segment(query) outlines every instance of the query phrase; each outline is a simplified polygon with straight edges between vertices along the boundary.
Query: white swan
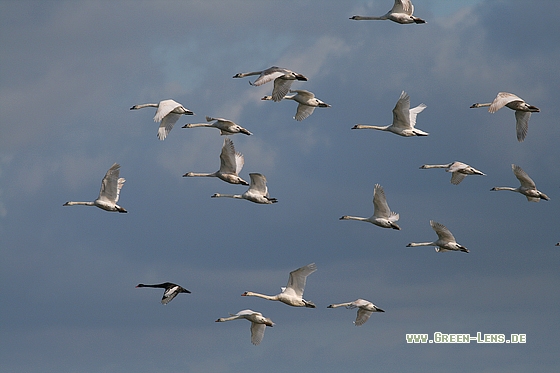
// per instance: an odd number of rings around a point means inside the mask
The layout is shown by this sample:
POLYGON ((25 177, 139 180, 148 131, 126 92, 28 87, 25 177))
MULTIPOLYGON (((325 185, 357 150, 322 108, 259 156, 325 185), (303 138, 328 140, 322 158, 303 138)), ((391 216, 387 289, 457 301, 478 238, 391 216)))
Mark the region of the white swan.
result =
POLYGON ((420 166, 420 169, 445 168, 447 172, 452 172, 451 181, 452 184, 457 185, 468 175, 480 175, 485 176, 487 175, 478 170, 472 167, 467 164, 457 161, 447 164, 443 164, 429 165, 427 164, 420 166))
POLYGON ((252 344, 256 345, 260 344, 264 336, 266 326, 272 327, 275 325, 270 318, 265 317, 260 313, 247 309, 238 312, 237 314, 230 314, 230 317, 217 319, 216 322, 223 322, 240 319, 245 319, 251 322, 251 340, 252 344))
MULTIPOLYGON (((298 106, 294 119, 298 121, 302 121, 311 115, 314 111, 316 107, 331 107, 331 105, 327 104, 320 100, 316 98, 312 92, 305 90, 290 90, 289 92, 297 94, 289 96, 287 95, 283 98, 286 100, 293 100, 298 102, 298 106)), ((265 96, 260 100, 272 100, 272 96, 265 96)))
POLYGON ((388 126, 378 126, 358 124, 351 128, 354 129, 373 129, 392 132, 398 135, 407 137, 414 136, 428 136, 429 134, 419 129, 415 128, 417 114, 423 111, 427 107, 425 104, 421 104, 414 108, 410 109, 410 97, 406 92, 402 91, 399 99, 393 110, 393 123, 388 126))
POLYGON ((461 251, 469 254, 469 250, 465 247, 457 243, 454 237, 450 231, 443 225, 434 221, 430 221, 431 226, 438 236, 438 240, 432 242, 414 243, 409 243, 406 247, 429 246, 436 246, 435 249, 436 252, 456 251, 461 251))
POLYGON ((210 197, 215 198, 224 197, 231 198, 244 199, 248 200, 252 202, 263 204, 269 204, 276 203, 278 199, 269 197, 265 176, 259 173, 249 173, 251 181, 249 188, 246 192, 241 195, 222 194, 216 193, 210 197))
POLYGON ((114 163, 103 178, 99 195, 97 199, 91 202, 82 202, 68 201, 63 206, 81 205, 92 206, 96 206, 104 210, 113 212, 117 211, 120 213, 127 213, 127 210, 117 204, 122 187, 125 181, 125 178, 119 178, 120 164, 114 163))
POLYGON ((152 103, 136 105, 130 108, 130 110, 135 110, 147 107, 156 107, 157 109, 154 119, 155 122, 161 122, 159 127, 157 136, 160 140, 164 140, 175 124, 181 115, 193 115, 195 114, 176 101, 170 99, 161 101, 157 104, 152 103))
POLYGON ((273 80, 274 82, 274 86, 272 94, 272 100, 278 102, 289 92, 291 85, 295 80, 305 81, 309 80, 305 76, 287 69, 273 66, 265 70, 245 73, 239 73, 232 77, 235 78, 241 78, 249 76, 260 75, 255 81, 249 84, 256 86, 259 86, 273 80))
POLYGON ((155 288, 161 288, 165 289, 161 302, 164 305, 168 304, 172 300, 180 293, 191 293, 190 291, 176 284, 168 282, 163 283, 151 285, 139 284, 135 287, 138 288, 146 287, 155 288))
POLYGON ((363 16, 359 16, 355 15, 349 19, 356 20, 390 20, 397 23, 404 24, 409 24, 414 23, 419 24, 426 23, 426 21, 420 18, 413 16, 414 7, 410 0, 395 0, 394 4, 392 9, 384 15, 379 17, 363 16))
POLYGON ((221 118, 215 118, 206 116, 206 121, 210 122, 214 121, 214 123, 203 123, 185 124, 182 128, 207 127, 216 128, 220 130, 220 135, 232 135, 238 133, 242 133, 248 135, 252 135, 249 131, 235 123, 229 120, 221 118))
POLYGON ((492 191, 507 190, 520 193, 526 196, 527 200, 533 202, 538 202, 542 199, 549 201, 549 197, 545 194, 537 190, 536 186, 533 180, 529 177, 527 173, 518 166, 512 163, 512 169, 514 174, 519 181, 521 185, 517 188, 507 187, 495 187, 490 190, 492 191))
POLYGON ((189 172, 184 174, 183 177, 217 177, 226 182, 234 184, 250 185, 238 175, 244 164, 244 158, 242 154, 236 152, 232 141, 226 137, 224 141, 220 157, 220 169, 213 173, 201 173, 189 172))
POLYGON ((327 307, 328 308, 346 307, 347 309, 351 309, 358 308, 356 320, 354 322, 355 326, 360 326, 364 324, 370 317, 373 312, 385 312, 384 310, 376 306, 372 302, 362 299, 357 299, 356 301, 338 304, 332 304, 327 307))
POLYGON ((244 292, 241 296, 254 296, 275 301, 279 301, 291 306, 298 307, 305 307, 314 308, 316 307, 314 303, 303 299, 303 294, 306 283, 306 278, 311 274, 317 270, 315 263, 310 264, 302 267, 289 273, 289 279, 286 287, 281 287, 281 293, 274 296, 267 295, 251 292, 244 292))
POLYGON ((489 107, 488 112, 494 113, 505 106, 515 111, 517 141, 522 142, 525 138, 528 131, 528 122, 532 112, 540 112, 540 109, 532 105, 527 104, 523 99, 513 94, 505 92, 499 92, 492 103, 486 103, 482 104, 478 103, 473 104, 470 108, 489 107))
POLYGON ((342 216, 339 220, 355 220, 368 222, 384 228, 392 228, 398 230, 402 229, 394 222, 399 221, 399 214, 391 211, 387 203, 385 194, 383 188, 379 184, 375 184, 373 198, 374 212, 372 216, 368 218, 350 216, 346 215, 342 216))

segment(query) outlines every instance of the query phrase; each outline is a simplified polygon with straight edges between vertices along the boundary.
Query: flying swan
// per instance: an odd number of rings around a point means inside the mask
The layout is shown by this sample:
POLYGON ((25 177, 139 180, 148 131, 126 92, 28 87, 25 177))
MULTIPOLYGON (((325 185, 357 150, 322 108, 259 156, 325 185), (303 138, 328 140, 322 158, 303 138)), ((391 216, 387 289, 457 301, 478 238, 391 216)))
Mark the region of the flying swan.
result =
POLYGON ((374 212, 372 216, 368 218, 350 216, 346 215, 342 216, 339 220, 355 220, 368 222, 384 228, 392 228, 398 230, 402 229, 394 222, 399 221, 399 214, 391 211, 387 203, 385 194, 382 186, 375 184, 373 198, 374 212))
POLYGON ((489 107, 488 112, 494 113, 505 106, 515 111, 517 141, 522 142, 525 138, 528 131, 528 122, 532 112, 540 112, 540 109, 532 105, 527 104, 523 99, 513 94, 505 92, 499 92, 492 103, 486 103, 482 104, 478 103, 473 104, 470 108, 489 107))
POLYGON ((269 197, 265 176, 259 173, 249 173, 251 181, 249 188, 246 192, 241 195, 222 194, 216 193, 210 197, 214 198, 225 197, 230 198, 245 199, 255 203, 264 204, 269 204, 276 203, 278 199, 269 197))
POLYGON ((232 141, 226 137, 224 141, 220 157, 220 169, 213 173, 201 173, 189 172, 184 174, 183 177, 217 177, 226 182, 234 184, 250 185, 238 175, 244 164, 244 158, 242 154, 236 152, 232 141))
POLYGON ((287 286, 281 288, 281 293, 274 296, 267 295, 251 292, 244 292, 241 296, 254 296, 275 301, 279 301, 291 306, 298 307, 305 307, 314 308, 316 307, 314 303, 303 299, 303 294, 306 282, 306 278, 311 274, 317 270, 315 263, 310 264, 290 272, 287 286))
MULTIPOLYGON (((286 100, 293 100, 298 102, 297 112, 293 118, 298 121, 302 121, 311 115, 314 111, 316 107, 330 107, 332 106, 316 98, 312 92, 305 90, 290 90, 289 93, 295 93, 297 94, 289 96, 287 95, 283 98, 286 100)), ((265 96, 260 100, 272 100, 272 96, 265 96)))
POLYGON ((274 81, 274 87, 272 93, 272 100, 277 102, 283 99, 289 91, 294 80, 307 81, 308 79, 303 75, 281 67, 273 66, 265 70, 245 73, 239 73, 233 76, 233 78, 241 78, 249 76, 260 75, 255 81, 249 84, 256 86, 259 86, 271 81, 274 81))
POLYGON ((525 171, 521 169, 518 165, 512 164, 512 169, 514 174, 519 181, 521 185, 517 188, 507 187, 495 187, 490 190, 492 191, 507 190, 520 193, 526 196, 527 200, 533 202, 538 202, 542 199, 549 201, 549 197, 545 194, 537 190, 536 186, 534 182, 528 175, 525 171))
POLYGON ((387 19, 400 24, 409 24, 414 23, 419 24, 426 23, 426 21, 420 18, 413 16, 414 7, 410 0, 395 0, 394 4, 392 9, 384 15, 379 17, 367 16, 359 16, 355 15, 349 19, 356 20, 387 20, 387 19))
POLYGON ((164 288, 165 290, 161 302, 164 305, 168 304, 172 300, 180 293, 191 293, 190 291, 176 284, 168 282, 163 283, 151 285, 139 284, 135 287, 138 288, 146 287, 155 288, 164 288))
POLYGON ((135 110, 147 107, 156 107, 157 109, 154 119, 155 122, 161 122, 158 131, 157 137, 161 140, 165 139, 181 115, 194 115, 194 113, 186 108, 182 105, 174 100, 169 99, 161 101, 157 104, 152 103, 136 105, 130 108, 130 110, 135 110))
POLYGON ((217 319, 216 322, 223 322, 240 319, 245 319, 251 322, 251 340, 252 344, 256 345, 260 344, 264 336, 266 326, 272 327, 275 325, 270 318, 265 317, 260 313, 247 309, 238 312, 237 314, 230 314, 230 317, 217 319))
POLYGON ((406 247, 429 246, 435 246, 435 252, 457 251, 461 251, 469 254, 469 250, 465 247, 457 243, 454 237, 450 231, 443 225, 434 221, 430 221, 431 226, 438 236, 438 240, 432 242, 414 243, 409 243, 406 247))
POLYGON ((487 175, 478 170, 472 167, 467 164, 457 161, 447 164, 441 164, 431 165, 427 164, 420 166, 420 169, 445 168, 447 172, 452 172, 451 181, 452 184, 457 185, 468 175, 480 175, 485 176, 487 175))
POLYGON ((385 312, 384 310, 376 306, 372 302, 362 299, 357 299, 356 301, 338 304, 331 304, 326 308, 331 308, 346 307, 347 309, 351 309, 358 308, 356 320, 354 322, 355 326, 360 326, 364 324, 370 317, 373 312, 385 312))
POLYGON ((103 178, 99 195, 97 199, 91 202, 82 202, 68 201, 63 206, 83 205, 90 206, 96 206, 104 210, 112 212, 118 211, 120 213, 127 213, 127 210, 117 204, 122 187, 125 182, 125 178, 119 178, 120 164, 114 163, 103 178))
POLYGON ((220 130, 220 135, 232 135, 238 133, 242 133, 248 135, 252 135, 249 131, 235 123, 229 120, 221 118, 215 118, 206 116, 206 121, 210 122, 214 121, 214 123, 203 123, 185 124, 182 128, 207 127, 216 128, 220 130))
POLYGON ((425 104, 421 104, 410 110, 410 97, 406 92, 402 91, 399 99, 393 111, 393 124, 386 126, 379 126, 358 124, 351 128, 354 129, 373 129, 392 132, 398 135, 407 137, 414 136, 428 136, 429 134, 419 129, 415 128, 416 120, 417 115, 427 107, 425 104))

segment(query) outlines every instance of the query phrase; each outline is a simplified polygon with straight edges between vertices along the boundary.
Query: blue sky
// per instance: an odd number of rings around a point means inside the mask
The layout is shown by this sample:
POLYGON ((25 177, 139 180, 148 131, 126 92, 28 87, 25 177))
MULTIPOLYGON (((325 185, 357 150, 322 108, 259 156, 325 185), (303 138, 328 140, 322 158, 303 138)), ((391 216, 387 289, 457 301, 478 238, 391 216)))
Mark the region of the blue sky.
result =
POLYGON ((350 21, 352 15, 381 15, 391 8, 391 1, 42 1, 0 1, 0 6, 0 275, 0 370, 14 372, 185 372, 288 371, 294 366, 310 371, 413 371, 424 365, 434 372, 495 372, 554 371, 558 366, 559 275, 560 169, 558 89, 560 85, 558 1, 415 1, 415 15, 429 21, 423 25, 400 25, 387 21, 350 21), (253 132, 253 136, 233 135, 234 147, 246 157, 242 178, 255 171, 265 174, 275 205, 258 205, 246 201, 209 198, 214 193, 241 193, 246 189, 213 178, 182 178, 183 173, 217 171, 223 138, 213 129, 181 129, 185 123, 203 121, 206 115, 231 119, 253 132), (236 73, 264 69, 275 64, 305 74, 310 80, 294 83, 293 88, 310 90, 333 107, 319 108, 303 122, 293 121, 296 103, 260 101, 273 86, 250 87, 247 79, 231 79, 236 73), (356 123, 389 125, 393 108, 402 90, 409 92, 412 107, 424 102, 428 107, 418 115, 417 126, 431 135, 407 139, 382 131, 350 129, 356 123), (318 305, 316 309, 293 308, 281 303, 239 296, 246 290, 276 295, 292 270, 315 261, 319 269, 308 278, 304 296, 318 305), (405 333, 526 333, 527 344, 406 344, 405 333), (127 179, 119 201, 129 214, 109 213, 89 206, 61 207, 68 200, 94 200, 98 195, 101 178, 115 161, 121 164, 121 176, 127 179), (484 109, 468 109, 473 102, 490 102, 500 90, 514 93, 542 110, 531 117, 526 140, 516 141, 514 112, 505 108, 492 115, 484 109), (132 105, 172 98, 197 114, 182 118, 164 141, 158 141, 153 109, 129 110, 132 105), (338 218, 343 215, 371 216, 374 184, 383 185, 391 209, 400 214, 401 232, 338 218), (435 240, 429 220, 444 223, 471 253, 437 253, 430 247, 406 248, 407 242, 435 240), (214 323, 215 319, 248 308, 258 311, 275 321, 258 347, 251 344, 248 322, 214 323), (530 204, 521 194, 489 191, 494 186, 518 186, 510 164, 519 164, 552 200, 530 204), (458 159, 488 174, 469 177, 456 187, 443 170, 419 170, 423 163, 448 163, 458 159), (365 297, 384 310, 359 327, 354 326, 355 311, 325 308, 330 304, 350 301, 365 297), (160 289, 134 289, 136 283, 176 282, 191 291, 162 306, 160 289))

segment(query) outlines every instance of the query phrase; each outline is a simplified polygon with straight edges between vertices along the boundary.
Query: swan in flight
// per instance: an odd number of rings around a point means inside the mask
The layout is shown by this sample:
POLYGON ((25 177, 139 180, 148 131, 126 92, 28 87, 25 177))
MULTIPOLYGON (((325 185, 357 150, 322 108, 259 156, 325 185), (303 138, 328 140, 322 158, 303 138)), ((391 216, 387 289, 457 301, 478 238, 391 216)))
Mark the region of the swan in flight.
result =
POLYGON ((398 135, 407 137, 414 136, 428 136, 429 134, 419 129, 415 128, 416 120, 417 115, 427 107, 425 104, 421 104, 410 110, 410 97, 406 92, 402 91, 399 99, 393 111, 393 124, 386 126, 378 126, 358 124, 351 128, 354 129, 373 129, 392 132, 398 135))
POLYGON ((525 138, 528 131, 528 122, 532 112, 540 112, 540 109, 532 105, 527 104, 523 99, 513 94, 505 92, 499 92, 492 103, 486 103, 482 104, 478 103, 473 104, 470 108, 489 107, 488 112, 494 113, 505 106, 515 111, 517 141, 522 142, 525 138))
POLYGON ((251 340, 252 344, 256 345, 260 344, 264 336, 266 326, 272 327, 275 325, 270 318, 265 317, 260 313, 247 309, 238 312, 237 314, 230 314, 230 317, 217 319, 216 322, 223 322, 240 319, 245 319, 251 322, 251 340))
MULTIPOLYGON (((312 92, 305 90, 290 90, 289 93, 295 93, 297 94, 289 96, 287 94, 283 99, 290 100, 298 101, 298 105, 296 113, 294 117, 295 120, 300 121, 304 120, 312 114, 316 107, 330 107, 332 106, 316 98, 312 92)), ((272 100, 272 96, 265 96, 260 100, 272 100)))
POLYGON ((332 304, 327 307, 328 308, 346 307, 347 309, 351 309, 358 308, 356 320, 354 322, 355 326, 360 326, 364 324, 370 317, 373 312, 385 312, 384 310, 374 305, 373 303, 363 299, 357 299, 356 301, 338 304, 332 304))
POLYGON ((277 102, 283 99, 289 91, 294 80, 307 81, 308 79, 303 75, 284 68, 273 66, 265 70, 245 73, 239 73, 233 76, 233 78, 241 78, 249 76, 260 75, 254 82, 250 83, 251 85, 258 86, 262 85, 273 80, 274 82, 274 87, 272 93, 272 100, 277 102))
POLYGON ((443 225, 434 221, 430 221, 431 226, 438 236, 438 240, 432 242, 414 243, 409 243, 406 247, 429 246, 436 246, 435 249, 436 252, 456 251, 461 251, 469 254, 469 250, 465 247, 457 243, 454 237, 450 231, 443 225))
POLYGON ((210 127, 219 129, 221 135, 232 135, 238 133, 242 133, 247 135, 251 135, 252 133, 235 123, 229 120, 221 118, 213 118, 206 115, 206 121, 210 122, 214 121, 214 123, 203 123, 187 124, 182 127, 183 128, 206 127, 210 127))
POLYGON ((420 18, 413 16, 414 7, 410 0, 395 0, 394 4, 392 9, 384 15, 379 17, 361 16, 355 15, 349 19, 356 20, 390 20, 397 23, 404 24, 409 24, 414 23, 419 24, 426 23, 426 21, 420 18))
POLYGON ((224 141, 220 157, 220 169, 213 173, 201 173, 189 172, 183 175, 183 177, 217 177, 226 182, 234 184, 250 185, 238 175, 244 164, 244 158, 242 154, 236 152, 232 141, 226 137, 224 141))
POLYGON ((420 169, 445 168, 447 172, 452 172, 451 181, 452 184, 457 185, 468 175, 480 175, 485 176, 487 175, 478 170, 472 167, 467 164, 457 161, 447 164, 443 164, 429 165, 427 164, 420 166, 420 169))
POLYGON ((119 178, 120 164, 114 163, 103 178, 99 195, 97 199, 91 202, 82 202, 68 201, 63 206, 83 205, 90 206, 96 206, 104 210, 113 212, 117 211, 120 213, 127 213, 127 210, 117 204, 122 187, 125 182, 125 178, 119 178))
POLYGON ((155 288, 161 288, 165 289, 161 302, 164 305, 168 304, 172 300, 180 293, 191 293, 190 291, 176 284, 168 282, 163 283, 151 285, 139 284, 135 287, 138 288, 146 287, 155 288))
POLYGON ((305 307, 314 308, 316 307, 314 303, 303 299, 303 294, 306 282, 306 278, 311 274, 317 270, 315 263, 312 263, 290 272, 287 286, 281 288, 281 293, 274 296, 267 295, 251 292, 244 292, 241 296, 254 296, 275 301, 279 301, 291 306, 298 307, 305 307))
POLYGON ((545 194, 537 190, 536 186, 534 182, 525 171, 521 169, 518 165, 512 164, 512 169, 514 174, 519 181, 521 185, 517 188, 507 187, 495 187, 490 190, 492 191, 503 190, 507 190, 520 193, 526 196, 527 200, 533 202, 538 202, 542 199, 549 201, 549 197, 545 194))
POLYGON ((157 109, 154 119, 155 122, 161 122, 159 127, 157 136, 160 140, 164 140, 175 124, 181 115, 193 115, 195 114, 176 101, 170 99, 161 101, 157 104, 152 103, 136 105, 130 108, 130 110, 135 110, 147 107, 156 107, 157 109))
POLYGON ((374 212, 372 216, 368 218, 350 216, 344 215, 338 220, 352 220, 365 221, 384 228, 392 228, 398 230, 402 229, 394 222, 399 221, 399 214, 391 211, 387 203, 385 194, 382 186, 375 184, 373 198, 374 212))
POLYGON ((215 198, 224 197, 233 198, 244 199, 248 200, 252 202, 263 204, 269 204, 276 203, 278 199, 269 197, 265 176, 259 173, 249 173, 251 181, 249 188, 246 192, 241 195, 222 194, 216 193, 210 197, 215 198))

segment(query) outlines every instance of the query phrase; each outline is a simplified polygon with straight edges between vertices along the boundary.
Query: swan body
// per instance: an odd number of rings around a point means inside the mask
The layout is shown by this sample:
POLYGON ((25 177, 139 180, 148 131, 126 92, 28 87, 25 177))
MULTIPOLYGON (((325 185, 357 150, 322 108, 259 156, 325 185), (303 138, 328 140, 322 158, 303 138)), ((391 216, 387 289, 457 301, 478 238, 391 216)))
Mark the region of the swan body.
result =
POLYGON ((314 308, 316 307, 314 303, 303 299, 303 294, 306 282, 306 278, 311 274, 317 270, 315 263, 310 264, 290 272, 287 286, 281 288, 281 293, 272 296, 251 292, 244 292, 241 296, 254 296, 274 301, 279 301, 291 306, 298 307, 303 307, 314 308))
POLYGON ((417 136, 428 136, 428 133, 415 128, 417 115, 427 107, 425 104, 421 104, 414 108, 410 109, 410 97, 406 92, 402 91, 401 95, 396 105, 393 110, 393 124, 386 126, 378 126, 358 124, 351 128, 354 129, 373 129, 391 132, 404 137, 417 136))
POLYGON ((114 163, 103 178, 99 195, 97 199, 91 202, 84 202, 68 201, 63 206, 81 205, 92 206, 96 206, 106 211, 123 213, 127 213, 127 210, 117 204, 122 187, 125 182, 125 178, 119 178, 120 168, 120 164, 114 163))
POLYGON ((245 199, 255 203, 264 204, 269 204, 276 203, 278 199, 269 197, 265 176, 259 173, 249 173, 251 181, 249 188, 246 192, 241 195, 222 194, 216 193, 210 197, 214 198, 225 197, 230 198, 245 199))
POLYGON ((241 319, 245 319, 251 322, 251 340, 252 344, 256 345, 260 344, 264 336, 266 326, 272 327, 275 325, 270 318, 265 317, 260 313, 248 309, 237 312, 237 314, 230 314, 230 317, 217 319, 216 322, 224 322, 228 321, 241 319))
POLYGON ((154 119, 155 122, 161 122, 159 127, 157 136, 161 140, 165 139, 181 115, 193 115, 195 114, 176 101, 170 99, 161 101, 157 104, 152 103, 136 105, 130 108, 130 110, 135 110, 147 107, 156 107, 157 109, 154 119))
MULTIPOLYGON (((302 121, 311 115, 314 111, 316 107, 330 107, 332 106, 316 98, 312 92, 305 90, 290 90, 289 93, 295 93, 297 94, 289 96, 287 95, 282 99, 289 100, 293 100, 298 102, 298 106, 294 119, 298 121, 302 121)), ((260 100, 272 100, 272 96, 265 96, 260 100)))
POLYGON ((372 302, 362 299, 358 299, 352 302, 336 304, 331 304, 326 308, 331 308, 346 307, 347 309, 351 309, 358 308, 356 320, 354 322, 355 326, 360 326, 364 324, 370 317, 373 312, 385 312, 384 310, 376 306, 372 302))
POLYGON ((429 165, 427 164, 420 166, 420 169, 445 168, 447 172, 452 172, 451 181, 452 184, 457 185, 468 175, 480 175, 485 176, 487 175, 478 170, 472 167, 467 164, 460 162, 456 161, 448 164, 443 164, 429 165))
POLYGON ((391 211, 387 203, 385 194, 383 188, 379 184, 375 184, 373 198, 374 212, 372 216, 368 218, 359 217, 344 215, 338 220, 355 220, 368 222, 384 228, 392 228, 398 230, 402 229, 395 222, 399 220, 399 214, 391 211))
POLYGON ((512 163, 512 169, 514 174, 519 181, 521 185, 517 188, 507 187, 495 187, 490 190, 492 191, 507 190, 520 193, 526 196, 527 200, 531 202, 538 202, 542 199, 547 200, 551 199, 545 194, 537 190, 536 186, 533 180, 529 177, 527 173, 518 166, 512 163))
POLYGON ((527 103, 519 97, 513 94, 505 92, 499 92, 492 103, 482 103, 484 104, 476 103, 469 108, 489 107, 488 112, 494 113, 505 106, 515 111, 516 123, 516 130, 517 140, 520 142, 524 141, 528 131, 528 122, 532 112, 540 112, 540 109, 527 103))
POLYGON ((469 250, 465 247, 457 243, 456 240, 450 231, 443 225, 434 221, 430 221, 431 226, 438 236, 438 240, 432 242, 414 243, 409 243, 406 247, 429 246, 435 246, 435 252, 457 251, 461 251, 469 254, 469 250))
POLYGON ((229 120, 221 118, 215 118, 206 116, 206 121, 210 122, 214 121, 214 123, 203 123, 185 124, 182 128, 207 127, 216 128, 220 130, 220 135, 232 135, 238 133, 242 133, 248 135, 252 135, 249 131, 235 123, 229 120))
POLYGON ((244 164, 244 158, 242 154, 236 152, 232 141, 226 136, 220 156, 220 169, 213 173, 199 173, 189 172, 183 175, 183 177, 217 177, 226 182, 234 184, 250 185, 238 175, 244 164))
POLYGON ((426 23, 426 21, 418 17, 413 16, 414 7, 410 0, 395 0, 394 4, 392 9, 384 15, 379 17, 365 16, 359 16, 355 15, 349 19, 356 20, 390 20, 397 23, 402 24, 409 24, 414 23, 419 24, 426 23))
POLYGON ((151 285, 139 284, 135 287, 138 288, 146 287, 155 288, 161 288, 165 289, 161 302, 164 305, 168 304, 172 300, 180 293, 191 293, 190 291, 176 284, 168 282, 163 283, 151 285))
POLYGON ((233 76, 233 78, 241 78, 249 76, 260 75, 255 81, 249 84, 256 86, 259 86, 271 81, 274 81, 274 86, 272 94, 272 100, 277 102, 283 99, 289 91, 292 83, 296 80, 307 81, 308 79, 303 75, 281 67, 273 66, 265 70, 243 73, 239 73, 233 76))

